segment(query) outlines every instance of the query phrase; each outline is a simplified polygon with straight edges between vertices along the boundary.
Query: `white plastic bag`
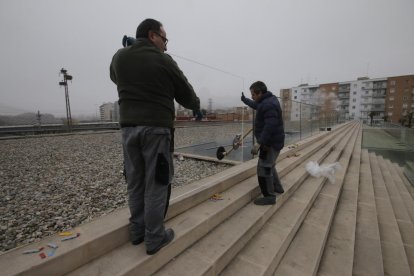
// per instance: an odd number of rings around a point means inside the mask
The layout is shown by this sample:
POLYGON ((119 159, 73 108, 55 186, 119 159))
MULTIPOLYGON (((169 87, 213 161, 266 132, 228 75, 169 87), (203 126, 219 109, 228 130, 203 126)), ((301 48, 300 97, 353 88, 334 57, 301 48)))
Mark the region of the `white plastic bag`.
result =
POLYGON ((337 162, 327 165, 323 165, 319 166, 317 162, 313 161, 311 161, 306 164, 306 168, 307 172, 313 176, 318 178, 322 176, 327 177, 332 184, 336 183, 335 182, 335 171, 341 168, 340 164, 337 162))

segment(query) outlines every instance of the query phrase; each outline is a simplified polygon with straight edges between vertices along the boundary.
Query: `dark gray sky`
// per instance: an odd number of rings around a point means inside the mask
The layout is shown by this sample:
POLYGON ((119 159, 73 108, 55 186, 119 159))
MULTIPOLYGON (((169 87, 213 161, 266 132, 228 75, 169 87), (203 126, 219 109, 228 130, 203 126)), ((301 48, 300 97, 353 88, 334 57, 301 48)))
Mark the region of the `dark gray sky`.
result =
POLYGON ((207 107, 209 98, 213 99, 213 106, 241 106, 240 91, 247 91, 252 81, 263 80, 278 96, 280 88, 289 88, 305 82, 310 84, 352 80, 360 76, 381 77, 414 74, 414 0, 258 0, 211 0, 207 1, 177 0, 126 1, 118 0, 74 0, 70 1, 52 0, 0 0, 0 114, 12 112, 5 105, 32 112, 50 113, 60 116, 65 116, 64 88, 59 87, 59 70, 64 66, 73 77, 73 82, 69 84, 70 101, 73 115, 94 115, 100 103, 117 101, 116 86, 109 80, 109 66, 112 56, 121 45, 121 39, 124 34, 134 36, 137 25, 145 18, 155 18, 163 23, 169 39, 168 50, 170 54, 181 56, 232 73, 227 74, 174 57, 200 97, 203 107, 207 107))

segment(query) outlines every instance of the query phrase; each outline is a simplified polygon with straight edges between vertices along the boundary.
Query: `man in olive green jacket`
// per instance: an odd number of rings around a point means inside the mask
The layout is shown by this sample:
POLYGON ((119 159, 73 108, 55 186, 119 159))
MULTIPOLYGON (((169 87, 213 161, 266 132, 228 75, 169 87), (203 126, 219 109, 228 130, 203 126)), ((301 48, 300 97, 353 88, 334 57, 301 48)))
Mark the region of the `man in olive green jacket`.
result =
POLYGON ((139 244, 145 240, 148 255, 154 254, 174 239, 174 230, 164 228, 164 217, 169 198, 170 185, 173 174, 173 162, 171 152, 173 146, 173 123, 175 116, 174 100, 186 108, 194 110, 200 110, 200 102, 192 87, 174 60, 168 55, 164 53, 167 49, 167 35, 161 23, 153 19, 146 19, 137 27, 136 41, 130 46, 121 49, 114 55, 110 68, 110 78, 117 86, 120 108, 120 123, 122 130, 122 136, 126 177, 128 185, 128 202, 131 214, 130 221, 130 235, 132 244, 139 244))

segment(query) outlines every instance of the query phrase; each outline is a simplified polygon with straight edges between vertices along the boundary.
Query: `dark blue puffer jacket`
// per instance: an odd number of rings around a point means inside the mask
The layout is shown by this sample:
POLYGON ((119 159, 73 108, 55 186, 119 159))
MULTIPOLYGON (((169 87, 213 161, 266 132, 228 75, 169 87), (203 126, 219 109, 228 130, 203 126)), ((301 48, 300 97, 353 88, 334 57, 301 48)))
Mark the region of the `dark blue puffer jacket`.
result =
POLYGON ((271 146, 276 150, 281 150, 284 146, 284 142, 285 136, 283 123, 282 112, 278 98, 268 91, 262 97, 260 101, 256 103, 255 101, 245 98, 241 99, 244 103, 252 108, 257 110, 256 114, 255 125, 255 136, 258 143, 262 145, 271 146))

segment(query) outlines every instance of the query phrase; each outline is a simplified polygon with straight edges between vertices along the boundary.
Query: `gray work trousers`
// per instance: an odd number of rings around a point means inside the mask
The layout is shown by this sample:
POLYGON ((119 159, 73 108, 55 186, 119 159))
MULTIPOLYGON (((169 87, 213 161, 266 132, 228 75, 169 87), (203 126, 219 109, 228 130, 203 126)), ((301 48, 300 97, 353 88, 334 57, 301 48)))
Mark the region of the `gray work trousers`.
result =
POLYGON ((276 187, 281 186, 280 180, 275 167, 277 158, 280 152, 270 147, 267 151, 263 151, 260 148, 260 152, 257 167, 257 173, 259 185, 262 193, 265 197, 270 196, 275 197, 275 191, 276 187))
POLYGON ((147 250, 151 250, 159 245, 165 236, 164 218, 168 197, 169 186, 173 176, 173 163, 172 156, 170 152, 171 134, 171 130, 166 127, 135 126, 122 128, 122 137, 128 196, 128 202, 131 215, 130 220, 130 233, 132 237, 145 237, 145 242, 147 250))

